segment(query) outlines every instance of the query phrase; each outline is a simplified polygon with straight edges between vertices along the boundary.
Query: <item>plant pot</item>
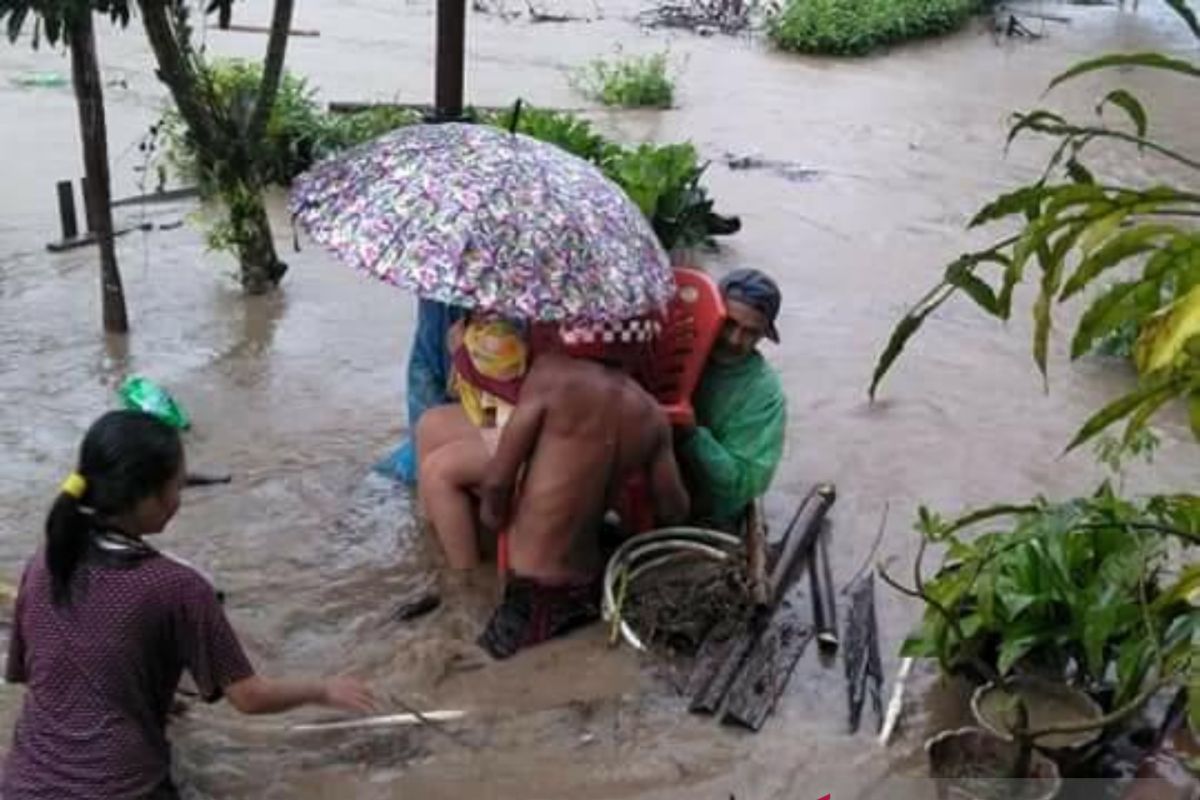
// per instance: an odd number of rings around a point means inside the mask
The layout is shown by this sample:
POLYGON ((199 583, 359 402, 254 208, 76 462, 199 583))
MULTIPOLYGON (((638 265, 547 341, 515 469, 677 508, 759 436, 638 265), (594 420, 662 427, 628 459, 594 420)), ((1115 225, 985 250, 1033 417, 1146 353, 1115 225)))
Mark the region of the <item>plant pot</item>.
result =
POLYGON ((967 727, 944 732, 928 740, 925 747, 929 759, 931 776, 938 781, 938 797, 950 800, 1052 800, 1060 790, 1062 782, 1058 767, 1053 760, 1035 750, 1031 755, 1029 773, 1018 780, 1010 776, 1019 753, 1016 743, 979 728, 967 727))
MULTIPOLYGON (((1060 682, 1032 676, 1018 676, 1009 681, 1010 685, 1025 702, 1030 727, 1035 729, 1057 724, 1093 721, 1103 717, 1103 709, 1085 692, 1060 682)), ((1011 739, 1016 712, 1009 702, 1010 692, 990 683, 976 689, 971 700, 971 709, 978 724, 990 732, 1004 739, 1011 739)), ((1049 735, 1034 742, 1037 747, 1054 755, 1065 756, 1071 755, 1096 742, 1104 731, 1098 728, 1078 733, 1049 735)))

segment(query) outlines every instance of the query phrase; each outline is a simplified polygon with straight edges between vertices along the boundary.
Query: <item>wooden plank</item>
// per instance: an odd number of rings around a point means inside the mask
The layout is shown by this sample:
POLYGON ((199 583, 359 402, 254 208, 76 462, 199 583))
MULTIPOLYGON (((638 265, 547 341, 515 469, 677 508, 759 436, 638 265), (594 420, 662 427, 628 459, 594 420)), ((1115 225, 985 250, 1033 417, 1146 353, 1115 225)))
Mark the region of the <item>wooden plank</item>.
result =
POLYGON ((176 189, 151 192, 146 194, 133 196, 116 200, 111 203, 112 208, 135 205, 171 202, 184 199, 198 197, 200 193, 198 187, 185 187, 176 189))
MULTIPOLYGON (((271 30, 269 26, 237 24, 231 24, 225 27, 219 28, 219 30, 227 30, 233 32, 264 34, 270 34, 271 30)), ((304 37, 315 38, 320 36, 320 30, 292 29, 287 32, 290 37, 304 37)))
POLYGON ((747 660, 760 640, 763 632, 769 629, 775 610, 779 608, 791 587, 799 566, 811 553, 825 516, 837 497, 831 485, 820 485, 804 498, 786 531, 782 551, 770 574, 767 607, 758 606, 746 620, 735 623, 719 633, 722 640, 704 643, 690 682, 692 701, 688 709, 695 713, 717 713, 747 660))
POLYGON ((798 662, 815 633, 814 627, 802 614, 803 594, 798 585, 771 617, 752 654, 739 673, 728 694, 729 699, 722 721, 727 724, 737 724, 756 732, 760 730, 785 690, 798 662))

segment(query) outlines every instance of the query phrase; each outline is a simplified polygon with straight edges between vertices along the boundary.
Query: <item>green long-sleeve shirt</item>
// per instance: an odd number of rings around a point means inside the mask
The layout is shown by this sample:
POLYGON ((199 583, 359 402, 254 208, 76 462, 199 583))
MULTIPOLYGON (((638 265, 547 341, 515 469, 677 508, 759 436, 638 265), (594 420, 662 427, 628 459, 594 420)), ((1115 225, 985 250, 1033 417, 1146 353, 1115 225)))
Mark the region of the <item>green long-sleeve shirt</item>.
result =
POLYGON ((677 452, 691 492, 694 516, 722 523, 734 520, 752 500, 766 492, 781 458, 786 424, 786 401, 778 375, 759 353, 755 353, 744 360, 729 364, 709 361, 693 400, 697 421, 695 432, 679 444, 677 452))

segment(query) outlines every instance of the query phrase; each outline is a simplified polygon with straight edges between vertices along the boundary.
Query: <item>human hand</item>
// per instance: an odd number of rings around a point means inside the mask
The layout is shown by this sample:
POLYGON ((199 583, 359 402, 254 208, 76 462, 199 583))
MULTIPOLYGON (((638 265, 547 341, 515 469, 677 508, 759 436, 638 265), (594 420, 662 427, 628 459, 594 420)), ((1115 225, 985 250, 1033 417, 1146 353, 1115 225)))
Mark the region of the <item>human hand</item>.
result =
POLYGON ((480 522, 489 531, 499 531, 508 522, 509 504, 512 492, 510 487, 485 485, 480 488, 480 522))
POLYGON ((371 690, 363 681, 347 676, 339 676, 328 679, 324 682, 322 704, 347 711, 366 714, 377 710, 377 701, 371 690))

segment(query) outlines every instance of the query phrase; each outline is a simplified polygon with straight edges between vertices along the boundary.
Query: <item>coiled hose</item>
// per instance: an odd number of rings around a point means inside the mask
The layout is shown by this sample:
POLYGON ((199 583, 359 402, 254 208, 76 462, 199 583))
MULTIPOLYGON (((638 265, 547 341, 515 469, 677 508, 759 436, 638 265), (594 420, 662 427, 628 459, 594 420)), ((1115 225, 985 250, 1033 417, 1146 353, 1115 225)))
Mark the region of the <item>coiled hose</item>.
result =
MULTIPOLYGON (((654 530, 631 537, 616 550, 607 564, 603 581, 602 612, 605 620, 611 622, 620 615, 620 606, 624 600, 623 595, 618 602, 618 580, 627 586, 643 574, 683 559, 698 555, 717 561, 727 561, 742 552, 742 542, 738 537, 724 532, 694 527, 678 526, 654 530)), ((638 651, 647 649, 641 638, 624 619, 617 619, 616 626, 622 639, 638 651)))

